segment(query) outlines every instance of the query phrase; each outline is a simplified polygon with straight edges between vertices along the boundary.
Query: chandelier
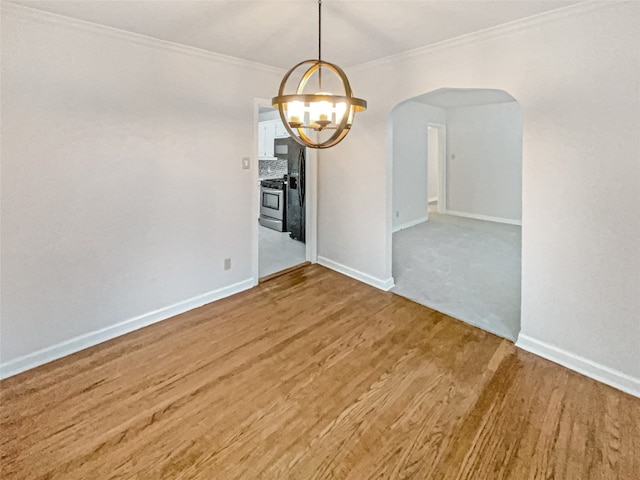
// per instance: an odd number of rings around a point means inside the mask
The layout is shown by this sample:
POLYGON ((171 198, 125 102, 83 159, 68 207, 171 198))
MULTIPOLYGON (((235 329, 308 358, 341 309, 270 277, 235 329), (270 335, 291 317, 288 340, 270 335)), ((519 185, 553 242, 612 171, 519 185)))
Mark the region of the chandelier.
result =
MULTIPOLYGON (((286 130, 293 139, 303 146, 320 149, 329 148, 339 143, 349 133, 355 113, 366 110, 367 104, 365 100, 354 97, 348 80, 340 66, 321 60, 321 14, 322 0, 318 0, 318 59, 301 61, 285 74, 279 88, 278 96, 272 98, 272 105, 277 108, 286 130), (317 77, 317 90, 312 94, 305 90, 313 76, 317 77), (290 80, 298 82, 294 93, 285 93, 290 80), (326 87, 328 82, 332 82, 332 88, 338 88, 341 94, 330 93, 326 87), (330 72, 334 76, 328 80, 325 76, 325 88, 324 90, 322 72, 330 72)), ((316 78, 310 82, 316 84, 316 78)))

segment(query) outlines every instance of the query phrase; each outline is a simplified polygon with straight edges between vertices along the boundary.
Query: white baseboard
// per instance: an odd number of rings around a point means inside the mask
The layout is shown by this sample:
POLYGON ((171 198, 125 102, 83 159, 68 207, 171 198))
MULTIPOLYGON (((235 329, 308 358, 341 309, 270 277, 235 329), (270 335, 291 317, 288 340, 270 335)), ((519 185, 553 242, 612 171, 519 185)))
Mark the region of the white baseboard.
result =
POLYGON ((394 280, 392 277, 385 280, 382 280, 346 266, 321 256, 318 256, 317 261, 319 264, 350 277, 367 284, 384 291, 387 291, 394 287, 394 280))
POLYGON ((516 346, 546 359, 564 366, 569 369, 575 371, 600 382, 637 397, 640 397, 640 379, 631 376, 597 363, 580 356, 533 338, 521 333, 518 338, 516 346))
POLYGON ((475 219, 495 222, 522 226, 522 221, 520 220, 508 219, 506 218, 489 216, 456 211, 450 210, 446 210, 445 214, 449 215, 475 219))
POLYGON ((9 377, 98 344, 188 311, 201 306, 248 289, 254 287, 252 278, 241 282, 209 292, 121 322, 92 332, 87 333, 0 364, 0 380, 9 377))
POLYGON ((424 216, 412 221, 393 227, 393 233, 394 233, 401 230, 415 226, 428 220, 428 216, 424 216))

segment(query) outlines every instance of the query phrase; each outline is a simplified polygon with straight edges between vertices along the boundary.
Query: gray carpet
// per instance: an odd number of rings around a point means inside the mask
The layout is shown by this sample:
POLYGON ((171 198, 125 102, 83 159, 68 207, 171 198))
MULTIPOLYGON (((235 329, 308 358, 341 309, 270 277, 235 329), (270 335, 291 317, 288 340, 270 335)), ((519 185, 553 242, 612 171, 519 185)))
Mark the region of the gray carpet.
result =
POLYGON ((512 225, 430 213, 429 221, 393 234, 393 274, 395 282, 393 292, 507 339, 515 340, 520 330, 521 258, 521 227, 512 225))
POLYGON ((299 241, 291 239, 288 232, 279 232, 259 225, 259 277, 263 277, 302 263, 306 260, 306 248, 305 244, 299 241))

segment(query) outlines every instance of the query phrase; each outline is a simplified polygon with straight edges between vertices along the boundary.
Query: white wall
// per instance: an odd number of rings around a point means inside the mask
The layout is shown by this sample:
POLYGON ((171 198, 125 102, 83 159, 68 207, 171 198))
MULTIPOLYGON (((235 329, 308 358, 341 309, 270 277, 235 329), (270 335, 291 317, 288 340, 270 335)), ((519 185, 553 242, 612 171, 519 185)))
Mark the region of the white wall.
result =
POLYGON ((378 280, 391 277, 391 149, 388 143, 391 110, 401 101, 444 87, 501 89, 513 95, 523 108, 523 176, 522 339, 531 339, 527 347, 572 365, 624 389, 640 394, 639 319, 640 311, 640 137, 640 79, 638 33, 640 2, 600 2, 583 4, 524 22, 384 61, 367 64, 347 71, 354 93, 368 101, 368 111, 357 115, 350 135, 336 148, 321 152, 319 190, 319 254, 378 280))
POLYGON ((410 225, 426 219, 428 206, 427 186, 428 182, 427 167, 428 144, 427 135, 427 122, 446 124, 446 114, 443 109, 414 102, 407 102, 398 106, 392 113, 393 177, 393 227, 397 228, 410 225))
POLYGON ((128 329, 120 323, 130 320, 134 326, 251 285, 253 170, 241 170, 241 157, 254 157, 254 97, 268 97, 276 90, 282 73, 273 69, 191 50, 43 14, 32 14, 3 3, 2 18, 2 280, 1 361, 8 370, 19 369, 128 329), (232 270, 223 271, 224 258, 232 258, 232 270))
MULTIPOLYGON (((465 106, 444 109, 422 103, 418 100, 401 103, 391 113, 391 137, 393 161, 393 197, 392 222, 394 231, 411 226, 428 218, 428 197, 437 197, 437 161, 429 163, 428 158, 436 159, 438 155, 437 144, 430 146, 427 123, 447 125, 447 158, 447 210, 466 215, 489 217, 499 220, 519 222, 521 218, 522 192, 522 112, 517 102, 465 106), (436 148, 429 158, 429 149, 436 148)), ((464 100, 473 101, 473 91, 464 90, 464 100)), ((428 102, 429 94, 418 98, 428 102)), ((487 91, 478 90, 478 98, 487 91)))
POLYGON ((520 107, 517 102, 502 103, 447 109, 447 209, 468 214, 494 217, 507 220, 520 221, 522 204, 522 115, 520 107))

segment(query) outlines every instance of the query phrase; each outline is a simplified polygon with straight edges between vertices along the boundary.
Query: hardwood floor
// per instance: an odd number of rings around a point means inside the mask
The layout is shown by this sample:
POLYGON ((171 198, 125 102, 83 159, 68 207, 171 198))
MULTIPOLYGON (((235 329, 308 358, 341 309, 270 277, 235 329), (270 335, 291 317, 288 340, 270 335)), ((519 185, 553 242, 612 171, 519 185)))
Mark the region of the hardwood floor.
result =
POLYGON ((1 382, 1 479, 502 479, 640 479, 640 400, 517 349, 509 342, 390 293, 385 293, 314 264, 261 284, 255 288, 141 330, 1 382))

